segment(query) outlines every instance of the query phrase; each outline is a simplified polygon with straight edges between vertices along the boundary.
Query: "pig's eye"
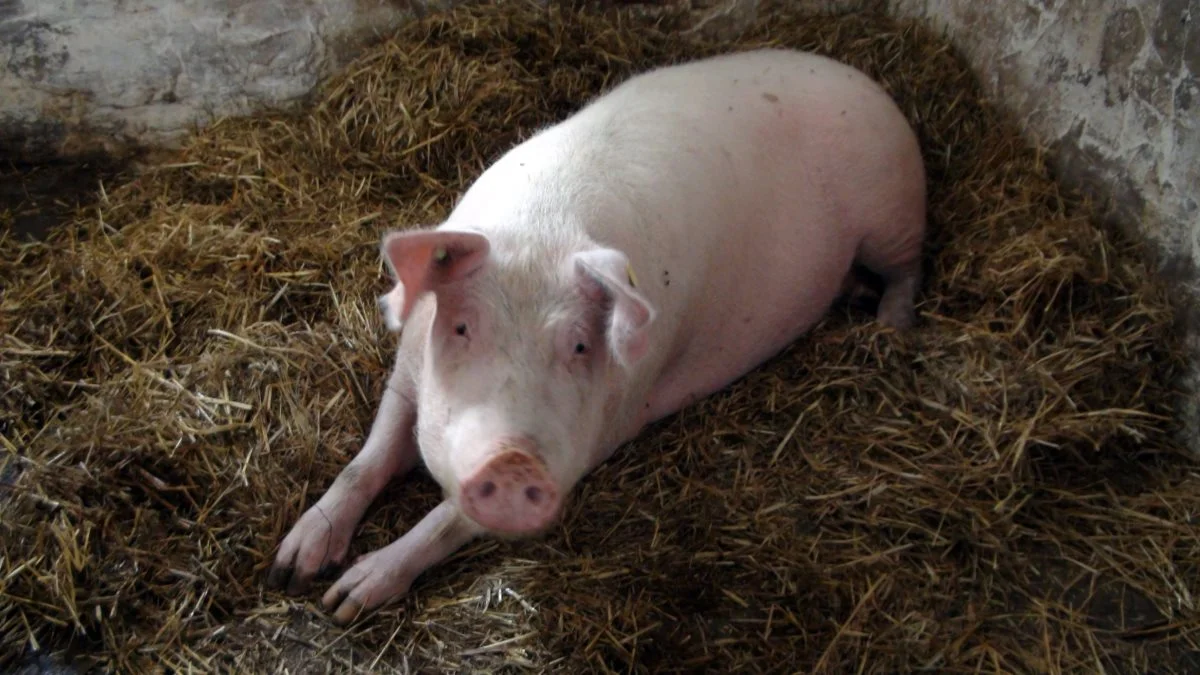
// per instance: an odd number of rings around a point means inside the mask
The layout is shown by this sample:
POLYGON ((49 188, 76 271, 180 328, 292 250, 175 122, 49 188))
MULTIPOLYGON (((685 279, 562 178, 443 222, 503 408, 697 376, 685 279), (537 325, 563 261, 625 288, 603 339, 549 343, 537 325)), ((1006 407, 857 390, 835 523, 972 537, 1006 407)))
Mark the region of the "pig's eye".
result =
POLYGON ((560 357, 564 365, 575 371, 582 372, 590 368, 593 340, 585 324, 579 322, 564 327, 556 338, 557 345, 555 351, 560 357))
POLYGON ((455 326, 455 333, 460 336, 467 336, 467 325, 464 323, 460 323, 455 326))

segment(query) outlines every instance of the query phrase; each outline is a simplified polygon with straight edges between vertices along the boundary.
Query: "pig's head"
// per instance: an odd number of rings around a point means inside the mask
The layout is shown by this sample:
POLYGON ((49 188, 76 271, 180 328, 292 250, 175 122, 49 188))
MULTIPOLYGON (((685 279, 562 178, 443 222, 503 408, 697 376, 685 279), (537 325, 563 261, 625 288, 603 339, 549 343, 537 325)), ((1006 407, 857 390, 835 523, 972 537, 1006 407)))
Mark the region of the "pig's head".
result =
POLYGON ((511 536, 532 535, 545 530, 559 516, 568 495, 593 464, 600 440, 611 434, 626 377, 648 349, 648 329, 656 313, 636 288, 627 256, 619 250, 585 243, 554 255, 534 246, 498 246, 495 240, 474 231, 438 229, 388 233, 382 250, 398 285, 379 302, 391 330, 400 330, 422 295, 433 294, 432 320, 414 323, 410 329, 427 330, 418 380, 418 442, 425 465, 464 514, 492 533, 511 536))

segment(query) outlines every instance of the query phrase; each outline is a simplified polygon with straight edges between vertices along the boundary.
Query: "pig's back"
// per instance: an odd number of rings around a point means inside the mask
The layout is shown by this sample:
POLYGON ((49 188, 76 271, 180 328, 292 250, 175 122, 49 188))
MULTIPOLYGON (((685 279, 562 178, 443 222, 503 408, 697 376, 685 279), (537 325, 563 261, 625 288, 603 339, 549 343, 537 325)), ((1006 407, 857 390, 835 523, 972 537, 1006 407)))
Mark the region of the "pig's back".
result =
MULTIPOLYGON (((836 61, 810 53, 782 50, 757 50, 660 69, 629 80, 583 111, 573 121, 594 147, 581 171, 590 173, 605 166, 633 191, 647 191, 644 200, 669 214, 692 213, 686 222, 702 222, 719 213, 726 216, 726 226, 711 233, 715 246, 725 232, 735 241, 746 240, 745 227, 773 223, 777 229, 764 233, 777 242, 805 232, 809 228, 857 227, 879 219, 872 202, 893 203, 894 193, 925 189, 918 146, 909 125, 890 97, 863 73, 836 61), (814 215, 806 218, 786 207, 801 204, 814 215), (746 216, 762 208, 769 212, 752 222, 746 216), (712 210, 713 203, 727 204, 729 208, 712 210), (836 212, 838 223, 828 221, 836 212)), ((675 217, 663 224, 692 228, 675 217)))

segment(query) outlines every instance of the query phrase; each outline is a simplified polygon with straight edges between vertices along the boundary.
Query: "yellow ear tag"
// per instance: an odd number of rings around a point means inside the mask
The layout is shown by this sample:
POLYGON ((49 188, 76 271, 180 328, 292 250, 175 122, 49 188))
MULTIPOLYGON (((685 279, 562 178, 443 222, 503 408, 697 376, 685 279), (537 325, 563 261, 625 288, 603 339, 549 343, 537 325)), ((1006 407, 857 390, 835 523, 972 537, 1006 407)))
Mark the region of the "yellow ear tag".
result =
POLYGON ((445 261, 448 255, 447 251, 445 247, 437 247, 434 252, 433 257, 436 262, 441 262, 445 261))
POLYGON ((634 271, 631 264, 627 262, 627 274, 630 285, 636 288, 638 284, 636 278, 634 271))

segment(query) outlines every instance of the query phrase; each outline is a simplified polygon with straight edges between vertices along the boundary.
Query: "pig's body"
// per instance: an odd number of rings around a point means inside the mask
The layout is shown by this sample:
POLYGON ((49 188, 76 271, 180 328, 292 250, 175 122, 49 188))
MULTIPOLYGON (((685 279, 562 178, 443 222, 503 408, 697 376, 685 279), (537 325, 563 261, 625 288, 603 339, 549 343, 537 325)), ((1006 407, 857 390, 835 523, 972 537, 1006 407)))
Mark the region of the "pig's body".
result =
POLYGON ((712 394, 788 345, 827 313, 863 244, 875 255, 867 265, 882 273, 898 266, 905 269, 919 257, 925 224, 925 181, 919 148, 905 118, 881 89, 861 72, 831 60, 796 52, 762 51, 652 72, 629 81, 559 125, 546 130, 504 156, 471 187, 445 225, 479 228, 518 247, 535 247, 537 261, 555 260, 571 250, 564 228, 624 252, 630 258, 642 293, 659 312, 650 329, 650 353, 637 370, 616 438, 604 439, 602 455, 639 432, 643 424, 676 411, 687 399, 712 394))
POLYGON ((446 222, 432 232, 395 236, 384 248, 401 282, 383 304, 392 326, 403 331, 396 370, 364 450, 282 544, 272 579, 302 589, 321 567, 342 561, 355 523, 389 478, 414 466, 418 452, 447 492, 447 500, 401 540, 360 560, 324 598, 341 621, 404 592, 415 576, 479 533, 531 534, 547 528, 577 481, 650 423, 726 386, 794 341, 828 312, 857 261, 883 277, 886 286, 877 314, 883 323, 902 328, 911 325, 925 221, 925 182, 919 147, 906 120, 887 95, 862 73, 822 57, 792 51, 762 51, 722 57, 650 72, 625 83, 560 124, 543 131, 506 154, 471 186, 446 222), (410 436, 415 422, 419 449, 410 436))

